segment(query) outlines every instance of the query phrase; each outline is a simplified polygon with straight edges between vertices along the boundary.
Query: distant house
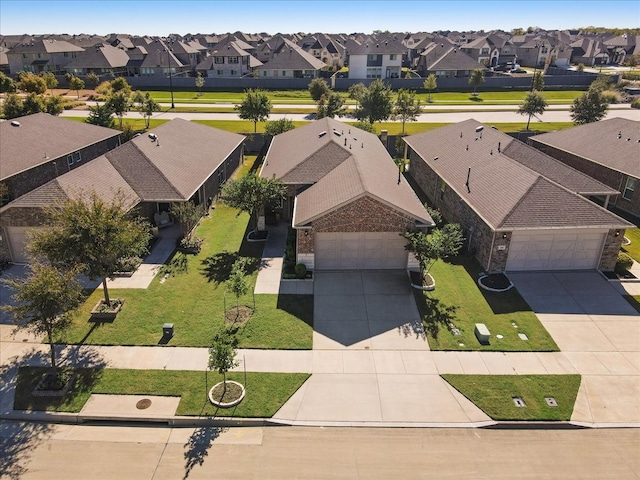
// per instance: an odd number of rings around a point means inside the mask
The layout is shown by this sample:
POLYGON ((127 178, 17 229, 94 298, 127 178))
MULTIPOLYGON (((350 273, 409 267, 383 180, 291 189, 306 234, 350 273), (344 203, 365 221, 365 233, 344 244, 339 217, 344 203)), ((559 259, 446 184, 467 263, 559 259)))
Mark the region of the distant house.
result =
POLYGON ((449 44, 431 42, 422 52, 419 56, 415 67, 417 71, 422 77, 426 77, 431 74, 435 74, 439 78, 466 77, 470 77, 473 71, 477 69, 487 70, 473 58, 462 50, 457 46, 449 44))
POLYGON ((366 42, 358 46, 349 49, 349 77, 354 79, 401 78, 402 74, 403 57, 405 54, 405 48, 400 42, 385 40, 380 42, 366 42))
POLYGON ((301 48, 289 40, 285 40, 269 62, 256 68, 260 77, 275 78, 307 78, 311 79, 319 77, 319 72, 327 67, 326 64, 301 48))
POLYGON ((507 135, 471 119, 466 121, 404 138, 409 150, 410 166, 409 173, 429 198, 431 205, 440 210, 447 221, 460 224, 464 228, 466 250, 475 256, 483 268, 489 272, 551 270, 613 270, 626 229, 634 226, 585 197, 618 194, 615 190, 507 135))
POLYGON ((574 127, 569 129, 537 135, 528 140, 532 146, 620 192, 620 196, 614 197, 609 204, 640 218, 640 122, 621 118, 612 118, 605 120, 574 127))
POLYGON ((165 42, 162 40, 157 40, 144 47, 138 47, 140 52, 146 52, 143 56, 143 58, 138 67, 140 76, 161 76, 166 77, 170 75, 174 77, 187 74, 191 71, 190 65, 182 63, 173 51, 173 48, 170 42, 165 42))
POLYGON ((459 48, 479 63, 488 67, 494 67, 501 63, 510 61, 515 63, 517 58, 515 46, 510 43, 507 37, 493 33, 493 34, 482 36, 468 43, 463 44, 459 48))
POLYGON ((73 198, 83 192, 95 191, 102 199, 109 201, 118 190, 126 195, 130 208, 153 223, 156 213, 168 211, 171 203, 190 201, 198 205, 209 205, 209 199, 216 197, 221 187, 236 169, 242 160, 244 137, 236 134, 180 119, 174 119, 151 131, 149 135, 139 136, 90 162, 59 176, 0 208, 0 259, 21 263, 26 261, 27 232, 41 227, 46 221, 43 208, 55 201, 73 198))
POLYGON ((572 55, 571 62, 574 64, 583 64, 589 66, 609 64, 609 52, 606 45, 599 39, 593 38, 582 38, 570 44, 572 48, 572 55))
POLYGON ((84 76, 90 73, 100 76, 108 76, 113 77, 126 75, 127 71, 127 65, 130 59, 128 54, 122 49, 106 44, 100 43, 81 52, 64 67, 67 72, 77 76, 81 75, 84 76))
POLYGON ((32 38, 17 44, 7 52, 10 74, 15 75, 22 71, 32 72, 38 74, 44 72, 51 72, 57 75, 63 75, 65 66, 80 53, 85 49, 65 41, 52 39, 32 38))
POLYGON ((414 260, 405 249, 406 241, 400 234, 406 231, 433 226, 433 221, 407 181, 400 175, 397 167, 377 136, 329 118, 324 118, 274 137, 260 172, 260 177, 280 179, 288 188, 287 196, 281 207, 283 218, 290 220, 297 233, 296 250, 297 261, 314 270, 357 269, 405 269, 414 260))
POLYGON ((4 203, 16 199, 37 188, 60 175, 87 163, 120 145, 120 131, 81 122, 77 122, 44 113, 38 113, 8 121, 0 122, 0 181, 8 187, 8 195, 4 203))
POLYGON ((236 46, 235 41, 221 48, 212 52, 210 56, 206 58, 196 66, 196 71, 203 72, 206 76, 211 78, 232 77, 237 78, 252 74, 253 70, 262 65, 262 63, 246 51, 236 46))
POLYGON ((607 40, 603 42, 608 50, 611 63, 619 64, 623 64, 628 60, 630 56, 635 55, 637 59, 640 55, 640 35, 633 35, 624 33, 624 34, 607 40))

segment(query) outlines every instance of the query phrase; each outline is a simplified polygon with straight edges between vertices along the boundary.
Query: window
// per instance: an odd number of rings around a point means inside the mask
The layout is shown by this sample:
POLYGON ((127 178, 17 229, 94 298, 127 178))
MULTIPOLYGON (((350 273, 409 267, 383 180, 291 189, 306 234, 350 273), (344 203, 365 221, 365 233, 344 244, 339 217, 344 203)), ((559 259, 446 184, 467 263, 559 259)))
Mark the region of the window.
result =
POLYGON ((218 173, 218 185, 221 186, 225 183, 226 179, 225 169, 221 169, 218 173))
POLYGON ((623 198, 627 200, 631 200, 633 193, 635 189, 636 181, 637 181, 635 178, 631 177, 627 177, 626 183, 623 194, 623 198))
POLYGON ((218 69, 217 71, 217 75, 219 76, 223 76, 224 75, 224 71, 222 69, 218 69))
POLYGON ((382 68, 367 68, 366 78, 371 79, 381 78, 382 72, 382 68))
POLYGON ((68 154, 70 155, 67 155, 67 161, 69 168, 74 162, 73 156, 72 154, 68 154))
POLYGON ((397 54, 390 54, 389 58, 391 61, 395 61, 397 57, 397 54))
POLYGON ((81 152, 79 151, 73 154, 75 162, 77 163, 81 162, 81 152))
POLYGON ((23 59, 27 59, 28 57, 29 56, 25 53, 23 53, 22 56, 23 59))
POLYGON ((236 56, 234 57, 228 57, 228 63, 231 64, 237 64, 238 62, 238 57, 236 56))
POLYGON ((508 48, 504 48, 503 50, 503 54, 508 54, 510 53, 510 49, 508 48))
POLYGON ((236 76, 237 74, 237 70, 231 70, 230 73, 231 76, 236 76))
POLYGON ((481 55, 488 55, 489 53, 489 48, 482 48, 481 51, 481 55))
POLYGON ((224 57, 220 57, 216 56, 214 62, 215 60, 215 64, 224 64, 224 57))

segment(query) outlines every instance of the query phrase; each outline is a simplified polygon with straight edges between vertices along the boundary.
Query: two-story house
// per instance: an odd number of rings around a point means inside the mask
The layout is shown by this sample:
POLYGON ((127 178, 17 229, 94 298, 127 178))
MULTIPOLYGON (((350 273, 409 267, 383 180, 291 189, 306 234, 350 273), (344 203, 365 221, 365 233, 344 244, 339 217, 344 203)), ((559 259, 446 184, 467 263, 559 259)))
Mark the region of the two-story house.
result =
POLYGON ((65 66, 80 53, 84 49, 65 41, 52 39, 32 38, 21 43, 17 44, 7 52, 10 74, 15 75, 22 71, 32 72, 38 74, 44 72, 51 72, 58 75, 63 75, 65 66))
POLYGON ((367 42, 354 48, 349 51, 349 78, 360 79, 397 78, 401 78, 403 58, 405 48, 400 42, 385 40, 385 41, 373 43, 367 42))
POLYGON ((262 63, 250 54, 237 46, 235 42, 228 44, 220 49, 215 51, 196 66, 196 71, 203 73, 206 77, 215 78, 242 77, 251 74, 254 69, 262 65, 262 63))

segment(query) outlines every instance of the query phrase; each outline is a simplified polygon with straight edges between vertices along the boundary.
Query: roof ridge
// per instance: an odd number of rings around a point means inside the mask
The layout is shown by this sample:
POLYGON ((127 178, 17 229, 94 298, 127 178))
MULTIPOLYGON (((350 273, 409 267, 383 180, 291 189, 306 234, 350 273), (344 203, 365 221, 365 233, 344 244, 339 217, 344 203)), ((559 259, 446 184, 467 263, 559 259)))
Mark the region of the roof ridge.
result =
POLYGON ((518 200, 506 215, 505 214, 500 222, 496 227, 495 230, 499 230, 507 221, 514 213, 526 199, 534 188, 539 184, 541 180, 549 180, 539 174, 536 179, 530 186, 524 194, 520 196, 518 200))
MULTIPOLYGON (((125 145, 130 144, 142 157, 158 174, 166 183, 175 194, 176 192, 176 198, 180 198, 180 192, 178 192, 174 186, 167 178, 163 173, 142 151, 134 142, 130 141, 117 148, 118 149, 125 145)), ((111 161, 111 155, 114 150, 107 152, 105 156, 109 162, 116 170, 130 187, 142 200, 146 200, 137 189, 130 182, 126 175, 111 161)))

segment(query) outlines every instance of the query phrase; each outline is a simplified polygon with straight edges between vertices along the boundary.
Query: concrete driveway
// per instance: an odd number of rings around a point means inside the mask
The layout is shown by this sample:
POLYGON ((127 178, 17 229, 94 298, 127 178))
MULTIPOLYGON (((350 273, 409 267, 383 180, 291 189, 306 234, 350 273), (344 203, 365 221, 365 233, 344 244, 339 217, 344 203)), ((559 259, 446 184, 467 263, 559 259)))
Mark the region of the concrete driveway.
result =
POLYGON ((393 270, 387 271, 366 271, 317 272, 314 281, 314 329, 313 346, 314 350, 354 349, 359 350, 428 350, 429 348, 406 272, 393 270))
POLYGON ((406 272, 402 271, 350 271, 346 272, 315 272, 314 285, 314 323, 312 376, 275 415, 273 420, 296 425, 344 425, 427 426, 434 425, 467 426, 493 423, 486 415, 440 377, 435 363, 430 355, 429 348, 406 272))
POLYGON ((510 278, 556 342, 565 358, 583 378, 572 418, 573 421, 599 424, 640 423, 640 315, 622 296, 618 290, 597 272, 509 273, 510 278))

